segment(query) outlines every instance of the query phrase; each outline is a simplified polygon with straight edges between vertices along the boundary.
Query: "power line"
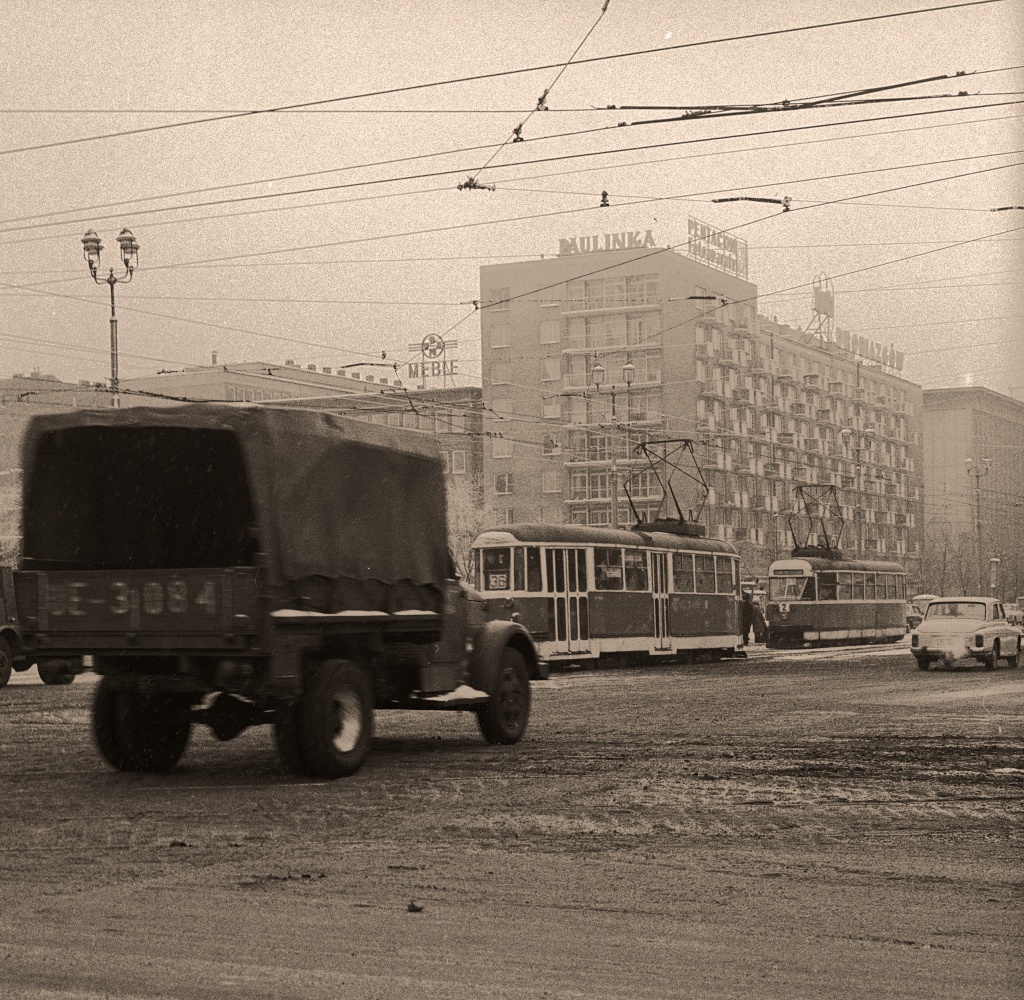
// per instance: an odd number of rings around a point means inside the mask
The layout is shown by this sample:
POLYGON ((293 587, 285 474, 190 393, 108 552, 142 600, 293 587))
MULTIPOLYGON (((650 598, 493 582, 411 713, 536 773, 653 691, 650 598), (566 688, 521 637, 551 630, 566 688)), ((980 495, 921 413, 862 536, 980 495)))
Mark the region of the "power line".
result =
MULTIPOLYGON (((47 223, 40 222, 30 226, 11 227, 11 223, 43 219, 75 212, 91 212, 97 209, 141 204, 152 201, 272 183, 276 184, 287 181, 379 166, 385 166, 490 148, 491 144, 435 153, 421 154, 317 171, 190 190, 164 195, 156 195, 98 205, 0 220, 0 225, 9 227, 1 232, 18 232, 77 222, 93 222, 122 216, 124 212, 103 216, 90 215, 87 219, 72 220, 60 219, 47 223)), ((1023 101, 1007 101, 956 108, 882 116, 747 132, 721 136, 702 137, 613 149, 536 158, 502 165, 502 169, 652 150, 746 138, 756 138, 764 136, 905 119, 991 108, 1020 105, 1023 101)), ((432 172, 343 184, 322 186, 201 202, 172 205, 138 214, 177 210, 189 210, 208 206, 297 196, 303 194, 318 193, 354 187, 461 174, 466 172, 466 167, 446 171, 432 172)), ((1005 116, 1001 118, 980 119, 963 122, 945 122, 932 126, 916 126, 903 130, 887 130, 843 136, 830 136, 820 140, 805 140, 773 146, 757 146, 746 149, 724 151, 728 153, 754 151, 827 141, 835 141, 944 127, 954 127, 982 122, 1003 120, 1018 116, 1005 116)), ((674 157, 640 163, 607 164, 578 171, 570 171, 524 178, 508 178, 514 182, 548 176, 561 176, 575 172, 620 169, 662 162, 671 162, 692 157, 674 157)), ((533 142, 548 138, 564 138, 564 134, 548 137, 527 138, 523 142, 533 142)), ((12 245, 25 241, 6 241, 0 245, 12 245)), ((319 207, 330 202, 297 207, 319 207)), ((43 238, 65 238, 61 235, 43 238)), ((432 191, 446 190, 438 187, 432 191)))
MULTIPOLYGON (((221 121, 251 117, 326 105, 341 102, 492 79, 559 68, 561 64, 555 63, 467 76, 385 89, 345 96, 285 105, 233 114, 216 115, 185 121, 9 149, 0 151, 0 156, 42 150, 95 141, 167 130, 221 121)), ((577 61, 577 66, 626 58, 677 51, 733 42, 785 35, 799 32, 858 24, 956 9, 969 8, 1003 2, 1003 0, 965 0, 965 2, 839 20, 691 42, 649 49, 631 51, 587 58, 577 61)))

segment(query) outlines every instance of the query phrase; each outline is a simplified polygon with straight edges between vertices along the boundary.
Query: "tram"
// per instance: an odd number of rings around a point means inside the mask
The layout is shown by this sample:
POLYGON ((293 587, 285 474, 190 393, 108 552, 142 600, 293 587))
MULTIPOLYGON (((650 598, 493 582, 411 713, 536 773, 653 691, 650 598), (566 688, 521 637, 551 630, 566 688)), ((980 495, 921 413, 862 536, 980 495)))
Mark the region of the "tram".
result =
POLYGON ((472 559, 474 583, 482 595, 503 616, 511 612, 530 631, 543 659, 552 663, 603 660, 626 663, 644 659, 687 662, 699 655, 742 655, 739 610, 739 556, 729 543, 703 537, 703 528, 690 522, 669 521, 623 529, 564 525, 520 524, 483 532, 474 540, 472 559))
POLYGON ((822 555, 819 550, 796 549, 792 558, 774 561, 769 567, 767 616, 768 623, 767 646, 773 648, 896 642, 906 633, 906 577, 904 568, 893 562, 845 560, 836 554, 822 555))

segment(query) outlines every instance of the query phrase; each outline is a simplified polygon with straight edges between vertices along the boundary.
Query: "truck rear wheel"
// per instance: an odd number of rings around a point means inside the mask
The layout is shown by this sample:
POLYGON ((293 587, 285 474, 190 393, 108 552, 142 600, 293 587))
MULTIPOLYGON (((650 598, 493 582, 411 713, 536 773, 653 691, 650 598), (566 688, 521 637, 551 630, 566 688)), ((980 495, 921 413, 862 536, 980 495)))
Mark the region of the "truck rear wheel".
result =
POLYGON ((13 656, 10 644, 6 638, 0 637, 0 687, 6 686, 10 679, 13 667, 13 656))
POLYGON ((47 685, 65 685, 70 684, 74 681, 76 673, 71 662, 67 660, 56 659, 37 662, 37 672, 43 683, 47 685))
POLYGON ((361 767, 369 750, 373 729, 373 694, 366 672, 350 660, 329 660, 318 664, 312 669, 307 685, 298 703, 298 745, 304 770, 311 776, 332 779, 353 774, 361 767))
POLYGON ((172 769, 183 755, 191 732, 190 704, 179 696, 162 693, 144 695, 136 691, 117 688, 104 676, 97 688, 93 706, 93 734, 102 756, 113 768, 124 771, 161 772, 172 769))
POLYGON ((529 719, 531 704, 531 695, 528 670, 522 655, 512 647, 504 647, 496 676, 486 692, 490 697, 488 701, 477 709, 477 718, 480 731, 486 741, 492 744, 513 744, 519 741, 525 733, 529 719))

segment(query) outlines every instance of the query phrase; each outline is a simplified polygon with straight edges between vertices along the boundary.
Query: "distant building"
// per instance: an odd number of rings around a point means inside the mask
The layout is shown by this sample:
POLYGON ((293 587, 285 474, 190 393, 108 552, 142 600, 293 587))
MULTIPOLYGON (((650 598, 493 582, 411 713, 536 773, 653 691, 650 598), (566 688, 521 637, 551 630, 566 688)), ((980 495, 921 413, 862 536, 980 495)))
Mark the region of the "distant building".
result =
POLYGON ((924 468, 926 540, 925 586, 935 593, 978 593, 990 593, 994 567, 999 595, 1009 600, 1024 593, 1024 402, 979 386, 924 390, 924 468), (1001 560, 993 567, 992 558, 1001 560))
MULTIPOLYGON (((484 497, 494 523, 535 521, 600 525, 633 520, 623 489, 626 483, 641 520, 650 520, 662 506, 662 492, 637 444, 681 437, 694 440, 709 490, 705 521, 712 535, 734 542, 745 559, 745 571, 762 576, 771 560, 792 548, 787 515, 795 509, 797 484, 834 484, 846 521, 841 547, 849 556, 898 558, 915 579, 920 568, 922 389, 898 376, 903 358, 893 348, 829 329, 817 335, 783 326, 757 314, 757 288, 746 279, 746 252, 742 242, 711 231, 692 243, 693 256, 655 248, 651 235, 630 234, 634 249, 622 249, 615 234, 562 241, 558 257, 481 267, 483 404, 489 438, 484 453, 484 497)), ((671 482, 687 510, 699 491, 678 473, 671 482)))

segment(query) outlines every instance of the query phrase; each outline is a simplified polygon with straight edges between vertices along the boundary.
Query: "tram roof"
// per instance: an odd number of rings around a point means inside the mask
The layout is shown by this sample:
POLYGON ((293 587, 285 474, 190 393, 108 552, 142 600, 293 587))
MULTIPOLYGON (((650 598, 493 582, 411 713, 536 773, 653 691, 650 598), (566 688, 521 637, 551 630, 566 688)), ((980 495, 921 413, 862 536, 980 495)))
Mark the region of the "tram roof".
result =
POLYGON ((737 554, 736 550, 729 542, 703 537, 678 535, 666 532, 563 524, 555 525, 532 523, 519 523, 492 528, 478 535, 475 544, 553 544, 637 547, 651 547, 690 551, 737 554))
POLYGON ((769 568, 769 575, 778 570, 800 570, 806 572, 832 571, 836 572, 859 571, 905 574, 905 568, 898 563, 882 561, 862 560, 836 560, 819 557, 801 557, 773 561, 769 568))

